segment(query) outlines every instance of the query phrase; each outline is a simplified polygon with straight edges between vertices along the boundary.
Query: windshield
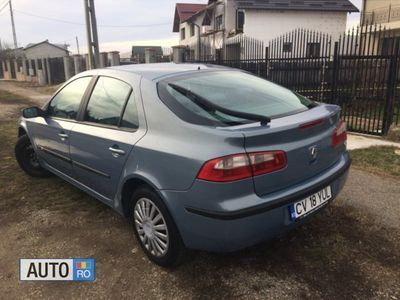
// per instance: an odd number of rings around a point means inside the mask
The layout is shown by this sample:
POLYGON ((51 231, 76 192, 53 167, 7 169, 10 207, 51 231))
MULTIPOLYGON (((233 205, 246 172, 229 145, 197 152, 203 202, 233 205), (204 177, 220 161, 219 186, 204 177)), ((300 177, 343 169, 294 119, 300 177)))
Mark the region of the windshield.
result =
POLYGON ((261 78, 239 71, 217 71, 215 72, 202 72, 195 75, 186 76, 182 76, 166 80, 159 83, 159 93, 160 97, 167 106, 181 118, 192 123, 207 125, 224 126, 229 126, 249 123, 254 121, 224 113, 214 109, 210 109, 201 104, 188 93, 181 92, 187 90, 215 105, 232 111, 258 115, 273 118, 289 115, 304 111, 315 105, 313 101, 294 93, 289 90, 261 78))

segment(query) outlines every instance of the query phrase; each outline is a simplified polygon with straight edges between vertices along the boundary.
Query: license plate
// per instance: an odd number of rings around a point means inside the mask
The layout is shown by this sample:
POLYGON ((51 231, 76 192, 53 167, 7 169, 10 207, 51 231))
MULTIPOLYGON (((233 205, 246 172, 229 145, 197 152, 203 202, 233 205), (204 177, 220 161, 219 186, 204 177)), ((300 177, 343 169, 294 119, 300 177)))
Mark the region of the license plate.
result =
POLYGON ((309 196, 308 197, 289 206, 291 218, 293 220, 303 217, 316 210, 326 204, 332 197, 331 187, 327 185, 327 187, 316 193, 309 196))

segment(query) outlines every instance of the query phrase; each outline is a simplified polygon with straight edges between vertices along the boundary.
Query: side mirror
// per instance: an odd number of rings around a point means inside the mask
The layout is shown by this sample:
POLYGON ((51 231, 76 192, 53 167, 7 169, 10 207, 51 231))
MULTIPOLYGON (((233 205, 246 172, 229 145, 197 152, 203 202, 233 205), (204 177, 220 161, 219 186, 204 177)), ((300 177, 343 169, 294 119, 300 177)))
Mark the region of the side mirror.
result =
POLYGON ((31 108, 26 108, 22 110, 22 114, 24 118, 28 118, 43 117, 45 116, 45 113, 41 108, 37 107, 29 107, 31 108))

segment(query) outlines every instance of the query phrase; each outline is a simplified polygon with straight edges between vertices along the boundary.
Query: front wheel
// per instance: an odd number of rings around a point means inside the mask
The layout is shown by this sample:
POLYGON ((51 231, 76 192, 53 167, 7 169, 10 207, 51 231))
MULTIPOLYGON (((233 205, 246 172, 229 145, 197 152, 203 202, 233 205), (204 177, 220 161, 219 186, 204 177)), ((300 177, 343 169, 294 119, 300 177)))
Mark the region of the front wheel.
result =
POLYGON ((41 166, 38 160, 34 149, 28 136, 23 134, 18 140, 15 146, 15 156, 18 163, 22 170, 23 170, 29 175, 33 177, 48 177, 52 174, 43 168, 41 166))
POLYGON ((166 207, 158 195, 153 191, 146 187, 140 187, 133 194, 131 202, 131 211, 130 216, 135 235, 143 250, 150 260, 163 267, 171 267, 176 266, 183 262, 183 258, 187 256, 188 251, 184 246, 176 226, 166 207))

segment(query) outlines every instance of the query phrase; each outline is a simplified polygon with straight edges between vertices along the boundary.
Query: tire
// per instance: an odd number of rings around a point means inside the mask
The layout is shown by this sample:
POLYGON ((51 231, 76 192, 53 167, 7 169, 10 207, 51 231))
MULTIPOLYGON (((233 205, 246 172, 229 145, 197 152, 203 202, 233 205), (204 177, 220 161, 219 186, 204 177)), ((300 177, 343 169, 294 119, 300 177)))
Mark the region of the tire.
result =
POLYGON ((160 266, 169 268, 177 266, 184 262, 189 255, 189 250, 185 248, 176 226, 167 208, 159 196, 151 189, 146 186, 140 186, 132 195, 130 206, 130 220, 137 240, 143 250, 149 259, 160 266))
POLYGON ((18 163, 21 169, 25 171, 29 176, 43 178, 51 176, 50 172, 41 167, 37 158, 32 143, 27 135, 22 135, 18 140, 15 146, 15 156, 18 163))

